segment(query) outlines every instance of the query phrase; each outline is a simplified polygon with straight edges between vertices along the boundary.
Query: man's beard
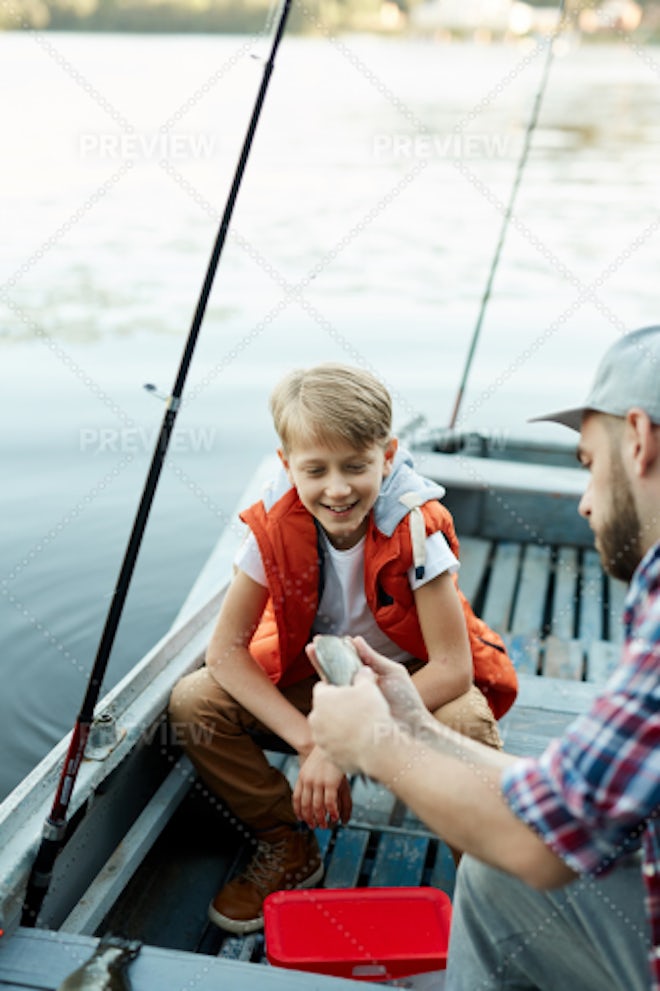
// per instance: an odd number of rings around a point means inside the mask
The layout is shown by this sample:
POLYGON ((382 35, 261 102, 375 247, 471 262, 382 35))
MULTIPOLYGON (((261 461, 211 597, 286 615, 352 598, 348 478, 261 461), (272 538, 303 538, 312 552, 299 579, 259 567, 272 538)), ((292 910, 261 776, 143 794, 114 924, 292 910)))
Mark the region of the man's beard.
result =
POLYGON ((612 459, 612 492, 611 511, 608 519, 597 536, 596 542, 603 567, 611 576, 629 583, 642 557, 641 526, 631 489, 618 452, 612 459))

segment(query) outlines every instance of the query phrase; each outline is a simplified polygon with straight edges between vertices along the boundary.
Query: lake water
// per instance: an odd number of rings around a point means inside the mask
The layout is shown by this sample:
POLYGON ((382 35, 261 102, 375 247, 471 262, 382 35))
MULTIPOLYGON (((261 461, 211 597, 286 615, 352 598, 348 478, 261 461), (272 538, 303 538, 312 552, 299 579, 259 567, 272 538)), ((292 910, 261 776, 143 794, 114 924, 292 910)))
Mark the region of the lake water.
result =
MULTIPOLYGON (((161 419, 163 404, 142 388, 146 381, 169 393, 261 75, 266 43, 241 37, 0 34, 3 151, 0 169, 0 333, 3 455, 0 743, 0 796, 4 795, 74 723, 161 419)), ((340 39, 285 37, 246 175, 105 683, 109 688, 167 628, 261 457, 276 444, 266 408, 270 387, 290 367, 335 359, 367 365, 386 381, 394 395, 397 427, 420 414, 441 427, 448 421, 545 59, 545 48, 532 41, 507 45, 442 44, 423 39, 352 36, 340 39)), ((660 52, 628 46, 581 46, 571 39, 558 49, 461 414, 464 427, 565 437, 557 427, 525 425, 526 417, 572 402, 586 391, 597 355, 624 330, 658 321, 660 52)))

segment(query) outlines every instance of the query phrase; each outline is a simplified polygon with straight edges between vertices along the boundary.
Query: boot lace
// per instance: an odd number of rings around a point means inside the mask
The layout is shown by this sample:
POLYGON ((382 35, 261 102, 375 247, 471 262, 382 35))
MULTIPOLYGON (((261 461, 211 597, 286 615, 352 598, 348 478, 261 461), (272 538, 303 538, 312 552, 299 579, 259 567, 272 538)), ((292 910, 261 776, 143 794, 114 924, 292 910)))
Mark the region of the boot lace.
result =
POLYGON ((286 840, 281 840, 275 843, 268 843, 264 841, 259 841, 255 853, 245 869, 243 876, 244 880, 254 884, 263 891, 268 891, 279 878, 284 871, 287 848, 286 840))

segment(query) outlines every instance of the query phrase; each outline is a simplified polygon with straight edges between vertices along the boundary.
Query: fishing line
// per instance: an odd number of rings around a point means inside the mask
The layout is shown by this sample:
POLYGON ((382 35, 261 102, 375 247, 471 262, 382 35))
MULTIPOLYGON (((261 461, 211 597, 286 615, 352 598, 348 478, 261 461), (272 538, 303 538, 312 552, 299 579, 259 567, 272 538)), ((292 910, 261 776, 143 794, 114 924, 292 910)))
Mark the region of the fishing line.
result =
POLYGON ((533 135, 536 128, 553 58, 555 43, 563 28, 565 0, 559 0, 558 9, 558 25, 549 42, 541 80, 527 126, 522 149, 495 251, 482 298, 477 319, 454 404, 449 424, 449 430, 455 427, 480 335, 487 306, 491 296, 492 288, 518 192, 526 165, 533 135))
POLYGON ((68 808, 91 726, 96 705, 121 616, 177 414, 181 404, 181 398, 206 309, 259 118, 274 65, 274 61, 285 27, 292 0, 283 0, 268 58, 264 65, 263 75, 194 314, 171 395, 166 398, 166 409, 133 525, 80 711, 74 727, 51 811, 44 824, 41 840, 28 881, 21 919, 22 926, 34 926, 50 884, 54 864, 65 835, 68 808))

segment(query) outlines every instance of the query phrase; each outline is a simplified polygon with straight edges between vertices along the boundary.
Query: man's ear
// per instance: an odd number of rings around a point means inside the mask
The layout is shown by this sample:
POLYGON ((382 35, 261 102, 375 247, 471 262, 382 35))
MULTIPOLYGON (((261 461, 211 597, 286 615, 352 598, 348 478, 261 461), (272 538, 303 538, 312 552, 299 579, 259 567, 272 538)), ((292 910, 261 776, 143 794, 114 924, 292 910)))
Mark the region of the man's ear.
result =
POLYGON ((657 462, 660 455, 660 444, 658 433, 646 412, 638 408, 632 408, 626 415, 627 440, 629 444, 629 452, 635 473, 640 477, 647 475, 657 462))
POLYGON ((383 477, 387 477, 392 471, 394 458, 398 447, 398 439, 393 437, 389 441, 384 453, 384 460, 383 477))

